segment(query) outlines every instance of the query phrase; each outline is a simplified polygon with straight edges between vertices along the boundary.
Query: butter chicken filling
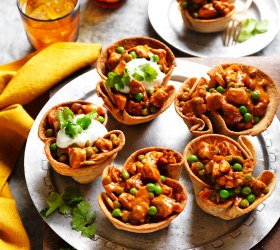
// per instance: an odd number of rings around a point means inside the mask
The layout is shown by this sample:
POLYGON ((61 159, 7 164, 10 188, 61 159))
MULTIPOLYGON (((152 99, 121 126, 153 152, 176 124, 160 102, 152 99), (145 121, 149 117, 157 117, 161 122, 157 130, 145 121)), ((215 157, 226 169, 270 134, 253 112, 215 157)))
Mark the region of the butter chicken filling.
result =
POLYGON ((194 18, 201 19, 213 19, 225 16, 229 13, 234 9, 234 4, 230 3, 232 1, 226 0, 196 0, 177 0, 183 9, 184 9, 189 12, 190 16, 194 18))
POLYGON ((136 225, 161 221, 174 214, 179 213, 184 209, 180 203, 185 198, 177 189, 167 185, 168 179, 161 175, 158 169, 160 165, 170 164, 169 161, 175 160, 166 152, 149 151, 148 153, 139 155, 137 161, 126 166, 122 170, 114 166, 109 167, 108 175, 102 179, 102 183, 107 194, 107 207, 112 211, 112 216, 119 219, 125 223, 136 225))
POLYGON ((111 151, 119 145, 120 139, 117 134, 109 134, 103 123, 105 114, 103 109, 93 104, 85 104, 75 103, 68 107, 59 107, 52 110, 47 116, 48 123, 49 127, 45 133, 47 137, 51 137, 55 136, 56 140, 50 146, 52 157, 58 161, 69 165, 73 168, 80 168, 86 161, 93 160, 98 160, 100 153, 111 151))
POLYGON ((240 150, 234 145, 229 142, 224 141, 211 143, 202 142, 198 145, 196 153, 188 156, 188 162, 193 173, 200 179, 209 185, 209 187, 202 190, 199 195, 203 199, 208 200, 216 204, 222 204, 231 200, 233 204, 242 208, 246 208, 255 201, 257 197, 267 194, 269 190, 265 183, 253 177, 252 174, 254 167, 254 163, 252 158, 244 159, 240 150))
POLYGON ((209 81, 204 78, 201 78, 194 92, 192 94, 187 87, 182 93, 178 94, 177 98, 179 102, 180 109, 183 114, 191 120, 195 120, 196 116, 200 116, 208 112, 219 112, 223 118, 227 126, 234 131, 242 131, 250 128, 260 121, 265 114, 270 100, 268 95, 265 90, 268 83, 266 79, 257 74, 257 69, 253 67, 249 67, 248 72, 243 72, 238 65, 234 64, 224 69, 221 67, 214 73, 209 73, 210 79, 209 81))
POLYGON ((161 86, 165 76, 170 68, 166 60, 166 51, 163 49, 154 49, 146 45, 139 45, 126 50, 124 47, 120 46, 109 51, 109 57, 106 63, 107 76, 106 85, 111 90, 114 103, 119 110, 126 110, 131 116, 145 116, 156 113, 163 106, 167 99, 172 88, 171 86, 161 86))

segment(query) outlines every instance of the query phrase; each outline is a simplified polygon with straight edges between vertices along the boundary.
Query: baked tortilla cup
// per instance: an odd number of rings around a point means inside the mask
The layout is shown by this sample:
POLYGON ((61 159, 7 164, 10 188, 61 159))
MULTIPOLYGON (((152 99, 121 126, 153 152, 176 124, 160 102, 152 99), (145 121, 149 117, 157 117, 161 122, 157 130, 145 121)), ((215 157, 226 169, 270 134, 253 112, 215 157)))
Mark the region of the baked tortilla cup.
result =
POLYGON ((222 31, 226 29, 229 22, 232 18, 232 17, 235 12, 235 7, 233 4, 231 8, 231 11, 224 16, 218 17, 219 18, 205 19, 195 18, 191 16, 188 10, 182 7, 182 2, 186 2, 183 0, 177 0, 178 2, 178 8, 181 14, 184 24, 186 28, 200 33, 211 33, 218 32, 222 31))
POLYGON ((249 135, 254 136, 259 134, 266 130, 272 122, 278 107, 280 94, 279 88, 274 80, 267 74, 261 70, 253 66, 236 63, 218 65, 207 72, 211 79, 201 78, 188 78, 182 85, 178 91, 174 101, 176 111, 187 125, 191 133, 195 136, 206 134, 216 133, 231 136, 249 135), (186 100, 182 105, 182 95, 186 100), (237 81, 236 75, 240 76, 237 81))
MULTIPOLYGON (((201 209, 212 215, 226 220, 230 220, 241 216, 250 212, 271 195, 276 183, 276 176, 273 172, 266 170, 261 173, 256 179, 252 176, 256 162, 256 155, 252 143, 244 136, 240 136, 238 142, 228 137, 221 135, 203 135, 194 139, 185 147, 183 155, 186 162, 185 166, 193 184, 196 202, 201 209), (222 160, 220 163, 212 159, 215 163, 211 173, 208 169, 211 164, 210 158, 208 159, 201 157, 203 153, 202 147, 203 143, 215 145, 220 148, 219 154, 216 151, 216 157, 221 157, 221 155, 226 155, 234 161, 230 163, 232 168, 227 172, 222 169, 222 160), (196 173, 196 166, 204 164, 204 169, 207 174, 212 173, 204 178, 196 173), (227 153, 221 153, 221 144, 228 145, 233 145, 236 147, 228 146, 227 153), (232 191, 232 195, 227 197, 221 197, 221 192, 225 192, 224 190, 228 191, 227 195, 232 191), (189 157, 194 155, 198 156, 198 161, 192 162, 189 157), (249 186, 252 191, 246 194, 245 191, 249 186), (241 163, 243 170, 237 169, 241 163), (223 177, 226 181, 223 186, 223 177), (215 178, 214 175, 214 166, 215 168, 215 178), (210 182, 211 178, 215 180, 210 182), (219 167, 217 171, 217 163, 219 167), (244 189, 244 196, 242 190, 244 189), (248 196, 251 195, 250 200, 248 196), (252 196, 253 194, 253 200, 251 200, 252 196)), ((224 147, 223 152, 226 152, 224 147)))
MULTIPOLYGON (((176 201, 171 201, 169 197, 164 198, 176 205, 172 205, 173 212, 169 213, 163 220, 158 219, 153 221, 152 217, 156 216, 158 215, 147 215, 145 218, 146 221, 140 224, 134 224, 130 223, 130 216, 134 213, 137 218, 137 209, 142 212, 142 207, 139 209, 140 206, 144 206, 146 199, 151 199, 146 197, 148 195, 149 196, 148 186, 143 186, 136 192, 135 196, 135 200, 142 196, 141 201, 137 206, 130 211, 123 208, 122 203, 120 208, 121 213, 118 218, 113 216, 114 206, 115 202, 119 202, 117 196, 103 192, 99 194, 98 199, 98 203, 101 209, 104 214, 112 223, 116 228, 127 231, 131 232, 140 233, 149 233, 157 231, 164 228, 168 226, 172 220, 173 220, 182 212, 185 207, 187 200, 187 194, 184 186, 177 181, 173 179, 169 178, 165 178, 164 184, 168 189, 172 189, 172 197, 176 199, 176 201), (176 212, 173 207, 178 207, 176 212), (125 215, 128 221, 124 221, 125 215), (148 217, 152 218, 149 221, 148 217), (139 195, 137 194, 142 193, 139 195)), ((155 200, 166 195, 161 194, 155 197, 149 202, 149 206, 150 205, 156 206, 158 210, 157 212, 164 213, 165 206, 164 202, 158 202, 158 208, 155 200)), ((110 174, 111 169, 114 169, 114 166, 109 166, 104 169, 102 177, 103 187, 106 183, 107 179, 110 174)), ((131 196, 131 194, 127 193, 126 194, 131 196)))
POLYGON ((98 114, 102 116, 105 120, 101 123, 105 126, 107 123, 108 118, 107 114, 103 109, 103 108, 96 104, 94 104, 88 101, 82 100, 73 100, 75 101, 70 101, 61 103, 54 106, 47 111, 42 118, 39 125, 38 130, 38 136, 42 142, 46 143, 45 142, 49 140, 49 139, 56 138, 56 134, 59 129, 60 125, 58 121, 55 125, 54 116, 55 118, 55 112, 63 107, 73 108, 74 112, 74 114, 78 114, 79 112, 83 112, 87 111, 88 113, 92 108, 96 109, 98 114), (53 121, 48 121, 48 116, 52 115, 50 114, 54 114, 52 120, 53 121), (88 108, 91 107, 90 109, 88 108), (51 122, 52 124, 49 123, 51 122))
POLYGON ((98 82, 96 88, 98 96, 102 98, 104 103, 104 107, 110 112, 115 119, 124 124, 131 125, 147 122, 153 119, 164 111, 170 106, 174 99, 176 91, 174 85, 167 85, 173 70, 176 65, 174 54, 167 46, 158 40, 147 37, 133 37, 120 40, 111 45, 101 53, 97 61, 96 69, 102 80, 98 82), (113 78, 108 79, 108 75, 117 74, 123 76, 129 72, 129 82, 124 86, 116 88, 115 82, 111 85, 107 82, 113 78), (136 67, 138 70, 146 63, 154 71, 157 66, 156 78, 147 80, 145 73, 140 71, 141 76, 135 75, 136 67), (139 59, 146 59, 146 61, 132 69, 128 70, 127 66, 131 61, 136 62, 137 59, 140 64, 139 59), (119 46, 124 50, 122 52, 118 51, 119 46), (143 85, 145 79, 149 86, 143 85), (138 100, 139 92, 142 96, 138 100), (155 55, 158 59, 153 59, 155 55), (124 92, 125 88, 129 90, 124 92))
POLYGON ((58 173, 65 176, 70 176, 76 181, 82 184, 87 184, 92 182, 100 176, 102 175, 104 168, 114 160, 118 153, 123 147, 125 143, 125 137, 122 131, 117 130, 113 130, 107 133, 104 137, 105 139, 109 139, 111 134, 116 135, 120 140, 118 146, 109 151, 105 152, 96 153, 92 158, 81 163, 81 166, 76 168, 71 167, 68 163, 64 163, 59 161, 55 159, 52 153, 51 146, 56 140, 55 138, 49 139, 45 144, 44 148, 46 156, 50 163, 53 169, 58 173))
POLYGON ((158 147, 148 147, 136 151, 128 157, 124 165, 126 165, 124 166, 130 165, 138 161, 139 156, 144 155, 145 155, 150 152, 154 151, 163 153, 164 157, 164 159, 161 164, 158 165, 159 172, 163 175, 172 179, 179 180, 181 173, 182 167, 184 164, 184 159, 182 155, 178 152, 174 150, 168 148, 158 147))

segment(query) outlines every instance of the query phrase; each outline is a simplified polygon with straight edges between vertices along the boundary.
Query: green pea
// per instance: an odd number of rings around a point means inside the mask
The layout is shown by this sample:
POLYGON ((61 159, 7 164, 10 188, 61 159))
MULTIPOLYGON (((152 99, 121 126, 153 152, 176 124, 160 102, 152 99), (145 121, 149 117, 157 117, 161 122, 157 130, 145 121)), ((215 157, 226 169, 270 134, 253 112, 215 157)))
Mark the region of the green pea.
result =
POLYGON ((219 184, 215 184, 214 187, 215 190, 220 191, 221 190, 221 186, 219 184))
POLYGON ((243 176, 247 181, 248 179, 248 181, 252 179, 252 175, 250 174, 244 174, 243 176))
POLYGON ((247 199, 243 199, 242 201, 241 199, 240 206, 243 208, 247 208, 249 205, 249 201, 247 199))
POLYGON ((210 88, 209 91, 211 93, 216 89, 214 88, 210 88))
POLYGON ((227 86, 228 88, 233 87, 234 88, 235 87, 235 83, 233 82, 229 82, 227 86))
POLYGON ((228 163, 231 164, 233 162, 233 158, 230 156, 228 159, 228 163))
POLYGON ((198 161, 198 157, 195 155, 189 155, 187 159, 189 162, 194 162, 198 161))
POLYGON ((137 156, 138 161, 142 161, 144 159, 145 155, 143 154, 141 154, 137 156))
POLYGON ((149 183, 148 186, 148 191, 150 192, 154 192, 156 188, 155 184, 151 183, 149 183))
POLYGON ((162 183, 166 182, 165 181, 165 176, 161 175, 160 178, 162 183))
POLYGON ((184 101, 180 101, 179 104, 180 108, 181 107, 185 105, 185 102, 184 101))
POLYGON ((194 18, 198 18, 199 16, 200 15, 196 12, 194 12, 193 15, 194 18))
POLYGON ((50 147, 50 149, 54 151, 57 150, 58 147, 56 143, 52 143, 50 147))
POLYGON ((137 55, 135 51, 131 51, 130 54, 131 55, 133 59, 137 58, 137 55))
POLYGON ((119 45, 116 49, 117 53, 121 54, 125 51, 124 47, 120 46, 119 45))
POLYGON ((95 154, 95 153, 92 147, 87 147, 86 150, 86 157, 87 159, 91 157, 91 156, 95 154))
POLYGON ((249 113, 245 113, 244 116, 244 121, 247 122, 251 121, 252 117, 253 116, 249 113))
POLYGON ((154 190, 155 195, 160 195, 162 193, 162 189, 160 185, 155 185, 155 192, 154 190))
POLYGON ((222 93, 226 90, 221 86, 218 86, 216 89, 217 92, 222 93))
POLYGON ((249 195, 249 193, 250 195, 252 191, 250 187, 248 186, 244 186, 241 191, 241 193, 245 196, 249 195))
POLYGON ((121 210, 119 208, 115 208, 112 213, 112 216, 115 217, 120 217, 121 215, 121 210))
POLYGON ((153 192, 149 192, 149 198, 152 199, 153 199, 155 195, 154 194, 153 192))
POLYGON ((254 123, 258 123, 260 121, 260 117, 256 116, 254 116, 253 120, 254 118, 254 123))
POLYGON ((253 100, 258 100, 260 95, 260 94, 259 90, 254 90, 256 91, 252 91, 251 96, 253 100))
POLYGON ((137 101, 141 101, 143 98, 143 94, 140 92, 138 93, 134 96, 137 101))
POLYGON ((121 203, 117 200, 113 202, 114 209, 115 208, 121 208, 121 203))
POLYGON ((159 60, 159 56, 155 54, 155 55, 152 56, 152 60, 155 62, 158 62, 159 60))
POLYGON ((254 202, 256 198, 254 194, 249 194, 246 198, 249 202, 250 204, 254 202))
POLYGON ((204 87, 207 92, 209 90, 209 86, 207 85, 202 86, 204 87))
POLYGON ((47 129, 45 133, 46 137, 52 137, 54 134, 53 129, 47 129))
POLYGON ((130 178, 130 173, 129 175, 128 171, 124 170, 121 174, 122 179, 125 180, 129 178, 130 178))
POLYGON ((186 3, 188 2, 182 2, 181 4, 182 8, 186 9, 188 4, 186 3))
POLYGON ((247 110, 246 106, 243 106, 243 105, 239 107, 239 110, 242 115, 244 115, 246 112, 247 114, 247 110))
POLYGON ((236 187, 234 190, 235 195, 236 194, 240 194, 241 193, 241 189, 243 188, 240 187, 236 187))
POLYGON ((97 118, 100 123, 103 123, 105 119, 104 118, 103 116, 98 116, 98 118, 97 118))
POLYGON ((197 173, 202 176, 206 174, 204 173, 206 173, 204 169, 201 170, 197 173))
POLYGON ((157 214, 157 208, 154 206, 150 206, 148 212, 149 215, 153 216, 157 214))
POLYGON ((228 190, 224 189, 220 190, 219 194, 221 198, 226 199, 230 196, 228 195, 230 195, 228 190))
POLYGON ((148 109, 146 108, 142 110, 142 115, 144 116, 148 116, 150 113, 148 109))
POLYGON ((269 193, 269 188, 267 187, 265 187, 262 191, 263 194, 265 194, 269 193))
POLYGON ((135 195, 137 191, 137 189, 135 188, 131 188, 129 192, 130 194, 135 195))
POLYGON ((59 162, 66 163, 68 160, 68 155, 66 154, 61 154, 59 158, 58 159, 59 162))
POLYGON ((214 203, 216 202, 216 196, 211 196, 210 201, 214 203))
POLYGON ((241 164, 239 163, 235 163, 232 168, 233 168, 234 171, 238 171, 238 172, 242 171, 243 168, 241 164))
POLYGON ((153 114, 157 112, 157 108, 155 106, 151 106, 149 109, 149 111, 153 114))

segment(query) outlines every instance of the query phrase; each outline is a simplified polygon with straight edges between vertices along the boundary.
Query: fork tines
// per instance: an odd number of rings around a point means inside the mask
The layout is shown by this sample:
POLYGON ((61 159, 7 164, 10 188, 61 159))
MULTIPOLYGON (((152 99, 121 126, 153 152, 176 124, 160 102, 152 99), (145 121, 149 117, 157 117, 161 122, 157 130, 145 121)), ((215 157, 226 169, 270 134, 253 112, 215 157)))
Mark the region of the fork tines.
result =
POLYGON ((224 46, 231 46, 236 44, 242 28, 242 22, 235 20, 231 20, 228 25, 226 30, 224 31, 223 38, 223 42, 224 46))

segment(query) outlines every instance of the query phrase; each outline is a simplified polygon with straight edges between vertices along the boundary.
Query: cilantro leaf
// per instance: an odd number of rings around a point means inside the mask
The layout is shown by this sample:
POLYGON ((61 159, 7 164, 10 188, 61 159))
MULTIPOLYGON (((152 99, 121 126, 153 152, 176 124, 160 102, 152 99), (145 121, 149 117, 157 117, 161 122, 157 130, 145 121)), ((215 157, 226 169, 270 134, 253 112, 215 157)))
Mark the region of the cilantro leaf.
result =
POLYGON ((90 206, 87 202, 83 201, 82 200, 73 210, 72 219, 71 224, 73 229, 78 231, 82 231, 83 230, 85 226, 92 224, 95 220, 96 219, 96 215, 95 212, 90 210, 90 206))
POLYGON ((238 42, 243 42, 251 38, 255 35, 263 33, 267 31, 268 23, 267 19, 260 22, 257 22, 256 20, 252 18, 248 18, 244 23, 244 24, 241 30, 240 34, 238 38, 238 42))
POLYGON ((83 228, 82 231, 81 235, 85 237, 91 238, 91 237, 95 235, 96 231, 96 225, 90 225, 88 226, 83 228))
POLYGON ((77 231, 81 231, 81 235, 85 237, 93 237, 96 231, 96 226, 92 225, 96 219, 96 213, 90 209, 90 203, 87 203, 77 187, 67 187, 62 194, 54 192, 51 193, 47 200, 48 207, 42 210, 40 213, 43 217, 47 217, 52 213, 57 210, 62 214, 67 216, 71 215, 72 217, 71 225, 73 229, 77 231))
POLYGON ((68 121, 65 127, 65 134, 69 136, 69 137, 73 139, 74 138, 79 134, 82 133, 83 130, 81 126, 80 125, 75 123, 76 122, 68 121))
POLYGON ((157 77, 158 73, 150 64, 151 63, 147 63, 145 64, 141 66, 140 65, 140 69, 144 72, 144 77, 147 82, 152 82, 157 77))
POLYGON ((267 32, 268 28, 268 20, 264 19, 266 20, 263 20, 260 22, 256 24, 255 30, 257 34, 259 34, 267 32))
POLYGON ((73 112, 70 108, 66 107, 63 111, 59 110, 57 111, 56 116, 57 119, 60 123, 61 128, 64 128, 69 121, 73 121, 74 117, 74 113, 73 112))

